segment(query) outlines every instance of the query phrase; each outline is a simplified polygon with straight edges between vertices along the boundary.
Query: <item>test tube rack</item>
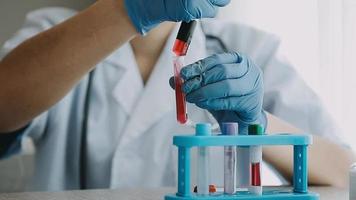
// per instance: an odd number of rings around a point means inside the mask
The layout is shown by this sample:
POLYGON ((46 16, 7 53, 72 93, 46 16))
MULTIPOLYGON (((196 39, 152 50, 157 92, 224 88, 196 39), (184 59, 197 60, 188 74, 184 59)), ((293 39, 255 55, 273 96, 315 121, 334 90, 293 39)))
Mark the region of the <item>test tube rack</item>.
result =
POLYGON ((248 200, 276 200, 280 199, 297 200, 319 200, 319 194, 308 191, 308 173, 307 175, 308 145, 312 145, 312 136, 308 135, 274 134, 256 136, 248 135, 227 136, 225 135, 199 136, 192 135, 186 136, 175 136, 173 139, 173 144, 178 147, 178 190, 176 194, 169 195, 165 196, 165 200, 248 200), (293 189, 273 188, 269 188, 263 187, 263 195, 256 195, 245 191, 236 193, 232 195, 228 195, 221 193, 215 193, 210 195, 204 196, 197 195, 192 192, 190 177, 191 172, 190 168, 191 154, 191 149, 195 147, 213 147, 235 146, 246 147, 255 146, 273 146, 288 145, 293 146, 294 162, 293 189))

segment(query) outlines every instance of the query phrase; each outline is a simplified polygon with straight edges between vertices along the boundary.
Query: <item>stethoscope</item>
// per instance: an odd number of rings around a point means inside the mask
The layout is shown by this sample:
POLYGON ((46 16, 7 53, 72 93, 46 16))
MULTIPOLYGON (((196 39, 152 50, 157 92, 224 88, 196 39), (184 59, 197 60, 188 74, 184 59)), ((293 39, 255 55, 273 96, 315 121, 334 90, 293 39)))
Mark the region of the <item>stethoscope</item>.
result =
MULTIPOLYGON (((90 98, 92 90, 93 80, 95 72, 95 68, 89 73, 88 78, 88 82, 84 101, 83 118, 82 122, 80 150, 79 171, 80 190, 81 189, 87 189, 87 178, 86 180, 87 172, 86 164, 87 158, 86 152, 87 148, 87 142, 88 123, 88 119, 90 108, 90 98)), ((220 49, 214 49, 214 53, 220 53, 227 52, 229 51, 227 47, 224 42, 220 38, 210 34, 206 34, 205 30, 202 23, 198 23, 201 25, 202 30, 205 34, 207 43, 213 42, 218 43, 213 47, 217 47, 220 49)), ((185 125, 191 127, 195 127, 196 123, 189 119, 185 125)), ((215 122, 212 126, 213 131, 215 130, 219 130, 219 124, 215 122)), ((209 118, 213 118, 210 114, 209 118)))

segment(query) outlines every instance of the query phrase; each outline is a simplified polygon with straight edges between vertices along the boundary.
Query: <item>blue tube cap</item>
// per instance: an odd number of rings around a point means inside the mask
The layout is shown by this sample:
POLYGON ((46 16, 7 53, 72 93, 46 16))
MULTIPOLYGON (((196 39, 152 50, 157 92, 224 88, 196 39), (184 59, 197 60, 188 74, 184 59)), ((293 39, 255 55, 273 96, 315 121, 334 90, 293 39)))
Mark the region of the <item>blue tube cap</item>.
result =
POLYGON ((238 123, 232 122, 230 123, 222 123, 221 130, 223 135, 238 135, 238 123))
POLYGON ((205 123, 199 123, 201 124, 197 124, 196 127, 196 136, 210 136, 211 134, 211 124, 205 123))

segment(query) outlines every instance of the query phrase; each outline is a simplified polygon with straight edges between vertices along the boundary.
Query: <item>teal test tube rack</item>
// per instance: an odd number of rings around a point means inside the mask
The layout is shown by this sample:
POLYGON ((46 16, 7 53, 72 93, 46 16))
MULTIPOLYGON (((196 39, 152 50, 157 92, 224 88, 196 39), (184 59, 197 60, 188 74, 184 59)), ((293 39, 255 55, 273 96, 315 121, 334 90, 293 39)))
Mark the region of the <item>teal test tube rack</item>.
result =
POLYGON ((176 194, 169 195, 165 196, 165 200, 248 200, 276 200, 280 199, 287 200, 319 200, 319 194, 308 191, 307 156, 307 146, 312 144, 312 136, 308 135, 299 135, 283 134, 271 135, 259 135, 255 136, 251 135, 243 135, 231 136, 223 135, 201 136, 190 135, 188 136, 175 136, 173 139, 173 144, 178 147, 178 182, 177 184, 178 190, 176 194), (190 180, 190 169, 191 149, 195 147, 203 147, 218 146, 222 147, 227 146, 239 146, 246 147, 254 145, 268 146, 285 145, 290 145, 294 147, 294 164, 293 189, 289 189, 263 188, 263 195, 258 195, 252 194, 246 191, 236 193, 232 195, 226 195, 222 193, 215 193, 208 196, 199 196, 193 193, 190 180))

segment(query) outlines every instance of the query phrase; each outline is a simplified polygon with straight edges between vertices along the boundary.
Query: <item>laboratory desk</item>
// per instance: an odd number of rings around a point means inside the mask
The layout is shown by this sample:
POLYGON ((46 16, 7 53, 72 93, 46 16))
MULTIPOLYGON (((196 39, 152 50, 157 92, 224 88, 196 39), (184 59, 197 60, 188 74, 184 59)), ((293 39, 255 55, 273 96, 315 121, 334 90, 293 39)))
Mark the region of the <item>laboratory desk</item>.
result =
MULTIPOLYGON (((107 190, 95 190, 77 191, 55 192, 38 192, 16 193, 0 194, 0 200, 163 200, 165 194, 170 193, 174 193, 176 189, 165 188, 160 189, 129 189, 107 190)), ((322 200, 348 200, 348 191, 346 190, 328 187, 313 187, 309 189, 320 194, 322 200)))

